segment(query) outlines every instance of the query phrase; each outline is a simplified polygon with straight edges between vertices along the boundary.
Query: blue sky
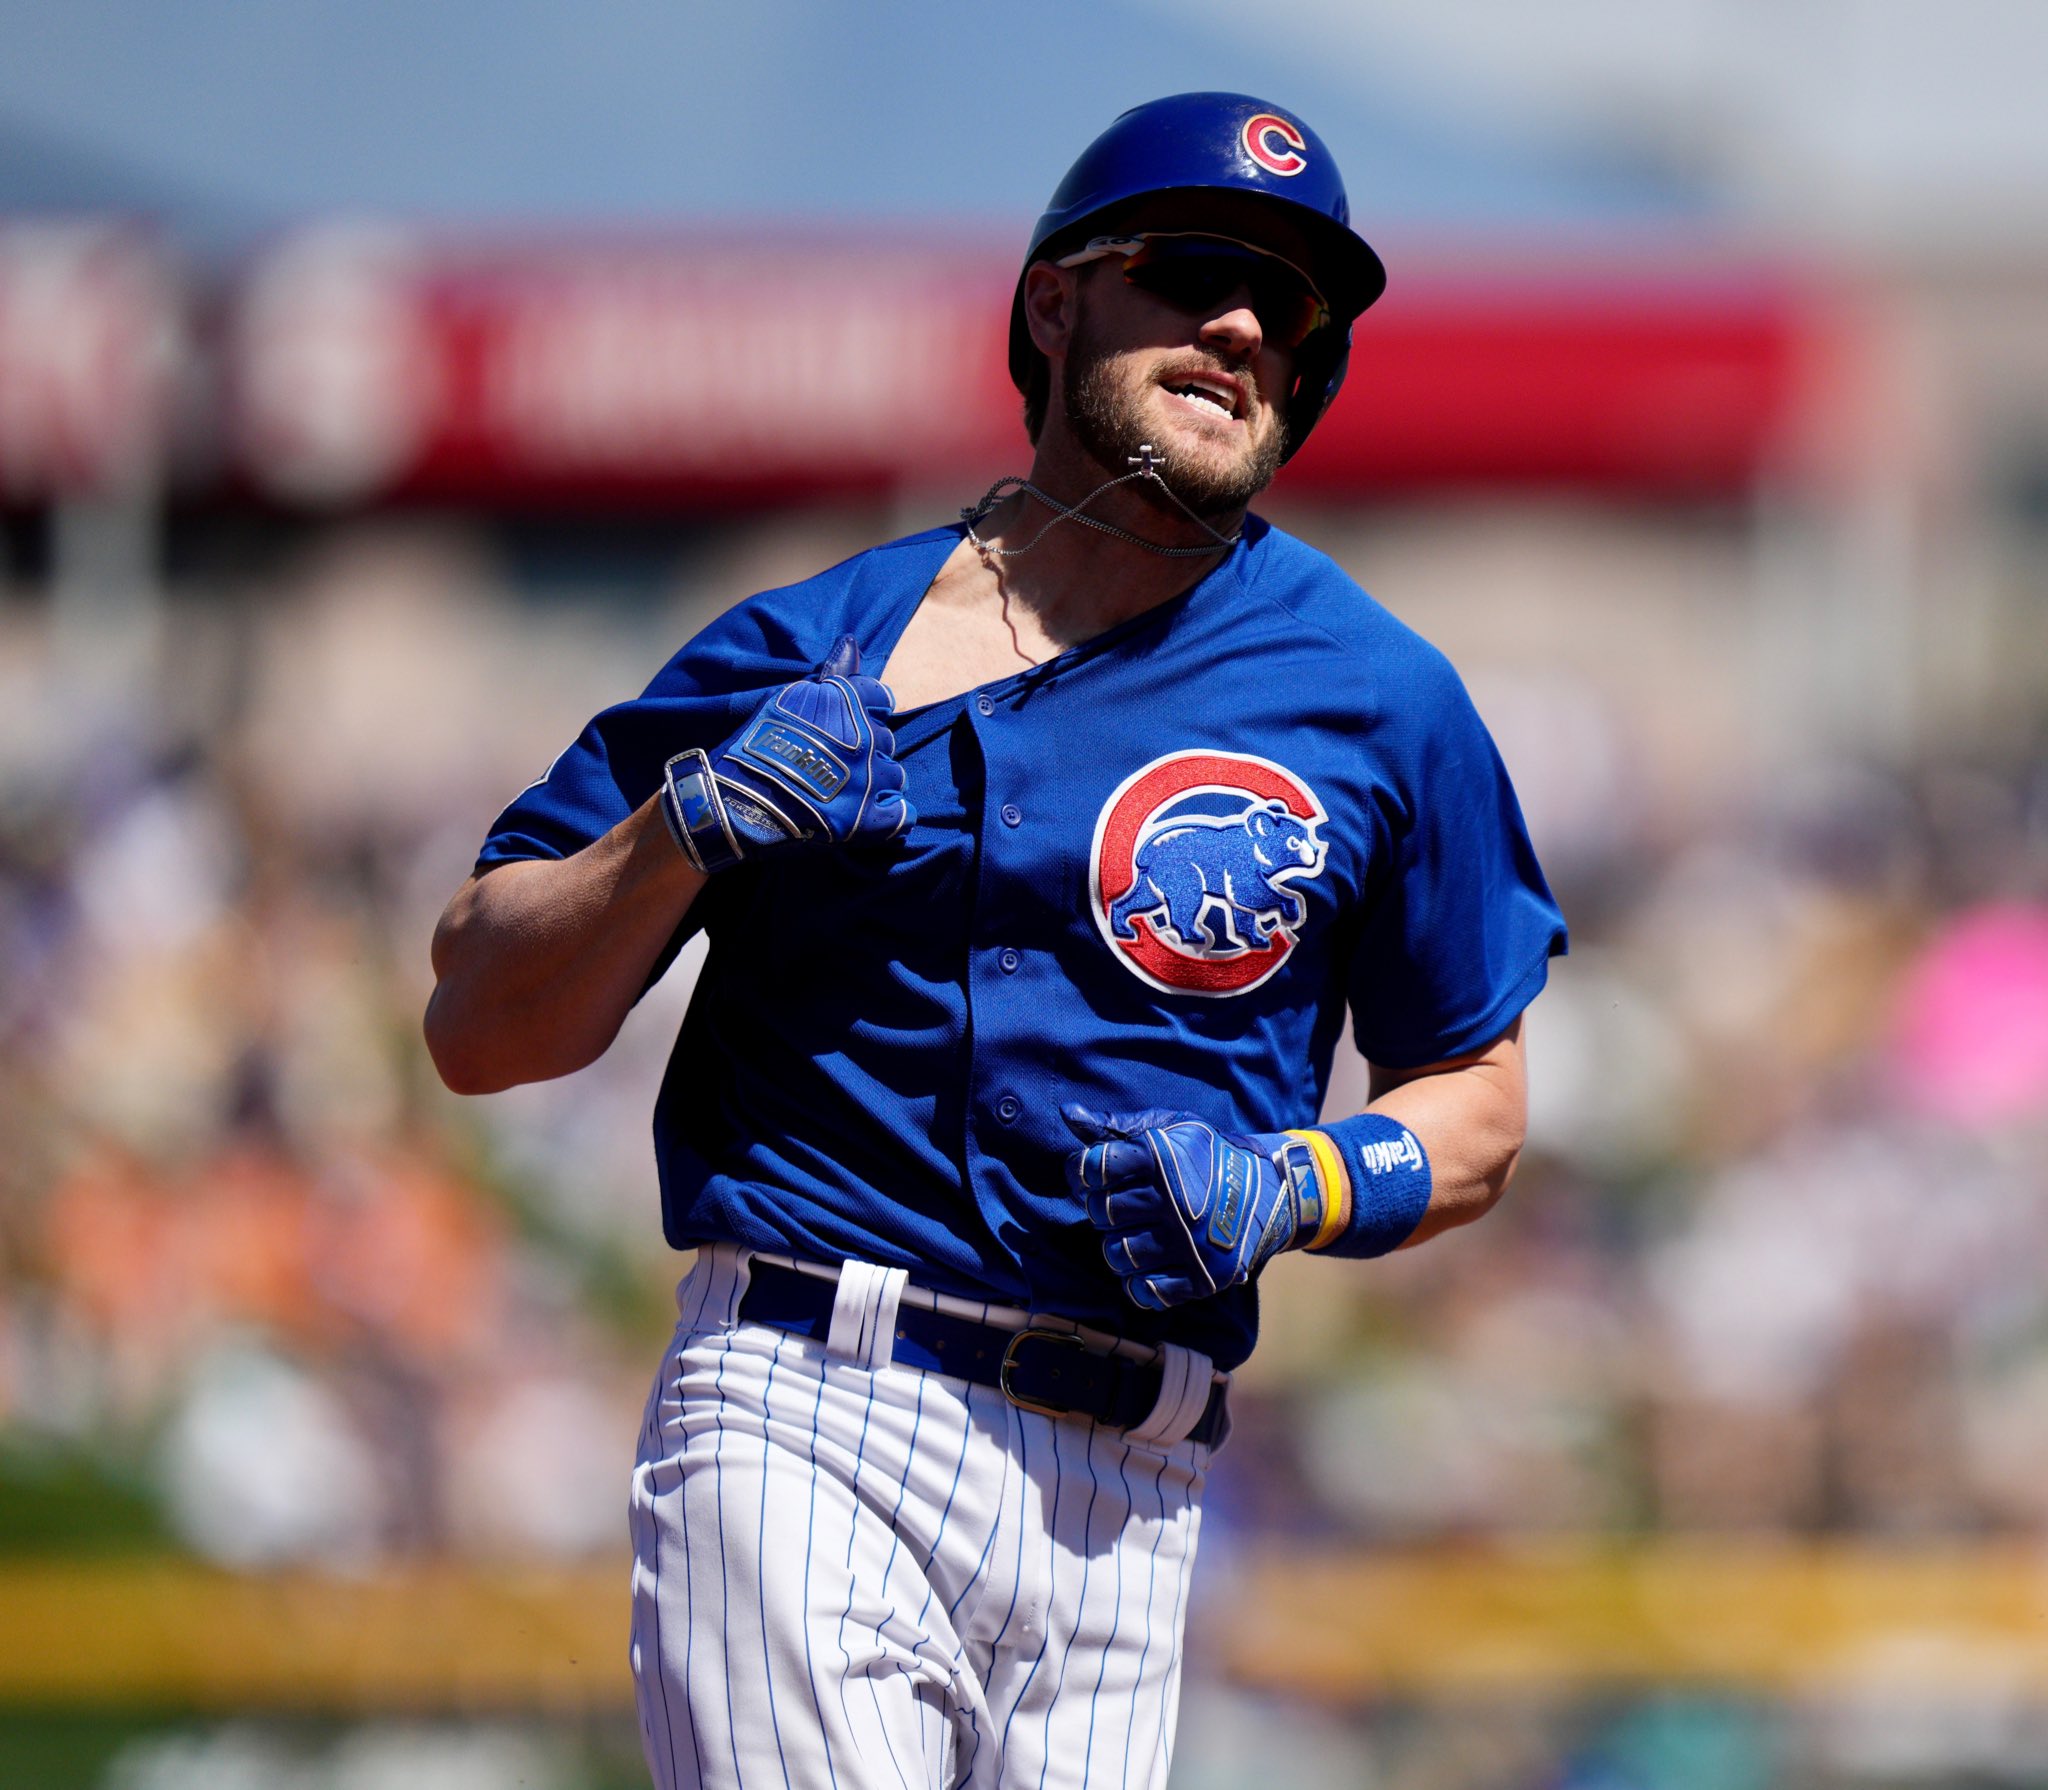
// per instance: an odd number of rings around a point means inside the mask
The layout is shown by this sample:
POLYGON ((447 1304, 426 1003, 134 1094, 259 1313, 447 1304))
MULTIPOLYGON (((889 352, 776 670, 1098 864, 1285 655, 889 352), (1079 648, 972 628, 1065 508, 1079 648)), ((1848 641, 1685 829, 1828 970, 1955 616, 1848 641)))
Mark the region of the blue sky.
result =
POLYGON ((692 0, 175 0, 0 0, 0 206, 60 202, 65 188, 139 192, 195 235, 223 240, 304 213, 362 210, 483 221, 924 218, 936 215, 1013 231, 1028 223, 1077 149, 1123 107, 1170 90, 1224 86, 1272 97, 1307 114, 1340 158, 1360 218, 1458 229, 1683 216, 1701 209, 1699 188, 1621 146, 1541 123, 1500 126, 1456 102, 1455 80, 1416 83, 1366 45, 1330 46, 1247 27, 1243 13, 1147 0, 1042 0, 996 6, 972 0, 768 0, 711 7, 692 0))
POLYGON ((186 236, 223 243, 286 218, 344 210, 488 221, 944 219, 1014 232, 1035 212, 1076 149, 1124 105, 1191 86, 1247 89, 1304 111, 1340 157, 1359 217, 1385 234, 1706 227, 1905 247, 2048 245, 2048 0, 1430 0, 499 0, 0 0, 0 210, 121 194, 162 204, 186 236))

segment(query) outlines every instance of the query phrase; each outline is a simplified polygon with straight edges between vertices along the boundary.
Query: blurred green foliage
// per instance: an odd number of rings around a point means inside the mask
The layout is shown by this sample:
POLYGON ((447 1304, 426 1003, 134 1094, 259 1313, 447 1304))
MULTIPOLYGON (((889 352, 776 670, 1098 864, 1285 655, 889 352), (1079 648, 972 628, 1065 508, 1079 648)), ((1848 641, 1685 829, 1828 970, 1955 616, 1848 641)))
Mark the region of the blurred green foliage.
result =
POLYGON ((0 1711, 0 1783, 23 1790, 97 1790, 107 1782, 109 1767, 132 1744, 154 1732, 168 1731, 160 1718, 103 1711, 26 1712, 0 1711))
MULTIPOLYGON (((0 1440, 0 1558, 60 1554, 155 1553, 176 1550, 153 1487, 141 1472, 114 1465, 83 1450, 15 1438, 0 1440)), ((0 1768, 0 1784, 35 1784, 42 1780, 10 1775, 0 1768)))

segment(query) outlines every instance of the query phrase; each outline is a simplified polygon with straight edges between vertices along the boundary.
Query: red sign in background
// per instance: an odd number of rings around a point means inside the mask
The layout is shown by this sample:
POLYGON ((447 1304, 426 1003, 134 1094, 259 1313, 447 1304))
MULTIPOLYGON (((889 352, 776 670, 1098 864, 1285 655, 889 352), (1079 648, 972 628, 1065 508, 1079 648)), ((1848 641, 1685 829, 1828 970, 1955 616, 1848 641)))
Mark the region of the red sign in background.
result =
MULTIPOLYGON (((188 489, 225 476, 284 506, 346 507, 404 498, 508 505, 536 501, 644 502, 706 509, 819 495, 968 485, 1029 464, 1018 399, 1006 372, 1007 316, 1016 267, 996 246, 761 237, 469 240, 386 226, 320 226, 282 237, 220 282, 184 281, 144 235, 112 224, 0 224, 0 501, 103 488, 159 467, 177 439, 212 444, 207 463, 178 468, 188 489), (224 320, 199 349, 183 321, 193 308, 224 320), (171 394, 187 411, 172 429, 171 394)), ((1281 480, 1292 493, 1352 496, 1466 485, 1552 484, 1655 494, 1729 494, 1757 479, 1796 430, 1830 324, 1784 275, 1609 261, 1557 269, 1503 261, 1398 271, 1385 299, 1359 322, 1347 390, 1281 480)))
POLYGON ((90 221, 0 221, 0 502, 37 502, 59 494, 104 494, 150 488, 163 474, 170 434, 170 406, 182 315, 167 265, 145 233, 127 226, 90 221))

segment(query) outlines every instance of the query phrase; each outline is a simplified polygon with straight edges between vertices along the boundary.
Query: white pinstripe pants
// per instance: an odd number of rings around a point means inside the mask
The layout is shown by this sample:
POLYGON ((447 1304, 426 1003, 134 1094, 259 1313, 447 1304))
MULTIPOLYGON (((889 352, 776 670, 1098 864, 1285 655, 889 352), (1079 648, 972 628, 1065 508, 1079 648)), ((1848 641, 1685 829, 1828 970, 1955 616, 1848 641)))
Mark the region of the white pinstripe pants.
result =
POLYGON ((633 1662, 644 1745, 657 1790, 998 1790, 1116 1790, 1165 1784, 1178 1700, 1181 1631, 1209 1449, 1193 1442, 1151 1447, 1081 1418, 1053 1419, 1016 1408, 998 1391, 941 1375, 840 1360, 821 1342, 734 1319, 748 1271, 743 1251, 706 1248, 678 1293, 682 1319, 650 1398, 633 1485, 633 1662))

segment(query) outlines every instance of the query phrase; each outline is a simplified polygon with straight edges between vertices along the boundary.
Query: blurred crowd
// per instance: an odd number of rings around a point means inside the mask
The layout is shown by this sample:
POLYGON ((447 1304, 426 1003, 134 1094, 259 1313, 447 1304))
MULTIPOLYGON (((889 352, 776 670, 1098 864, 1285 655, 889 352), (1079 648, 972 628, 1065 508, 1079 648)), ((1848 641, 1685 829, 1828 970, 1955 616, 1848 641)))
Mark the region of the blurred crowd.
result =
POLYGON ((1842 765, 1811 772, 1717 815, 1647 815, 1589 855, 1550 851, 1575 944, 1531 1016, 1532 1138, 1515 1185, 1492 1215, 1446 1244, 1396 1257, 1339 1294, 1308 1266, 1287 1262, 1285 1371, 1274 1374, 1266 1463, 1292 1456, 1296 1479, 1259 1505, 1259 1522, 1322 1521, 1373 1536, 1690 1531, 1915 1538, 2043 1532, 2048 1520, 2048 1179, 2048 760, 2038 752, 2000 764, 1842 765))
MULTIPOLYGON (((439 1089, 418 1036, 432 922, 500 802, 717 606, 877 530, 870 516, 679 539, 636 592, 549 583, 462 523, 321 533, 261 563, 83 614, 20 580, 0 607, 0 1479, 59 1455, 138 1495, 184 1548, 241 1567, 436 1554, 570 1558, 622 1553, 624 1474, 679 1261, 660 1242, 646 1117, 695 961, 686 955, 603 1063, 564 1083, 466 1102, 439 1089), (104 675, 115 635, 148 640, 123 678, 104 675)), ((1283 1259, 1214 1491, 1214 1539, 1305 1532, 1402 1541, 1541 1533, 1963 1536, 2048 1529, 2048 941, 2048 738, 1891 760, 1814 759, 1731 787, 1713 804, 1655 786, 1628 723, 1568 677, 1521 696, 1466 665, 1506 748, 1574 936, 1532 1018, 1533 1135, 1513 1191, 1485 1222, 1423 1250, 1356 1267, 1283 1259)), ((1360 1099, 1361 1071, 1342 1063, 1332 1105, 1360 1099)))

